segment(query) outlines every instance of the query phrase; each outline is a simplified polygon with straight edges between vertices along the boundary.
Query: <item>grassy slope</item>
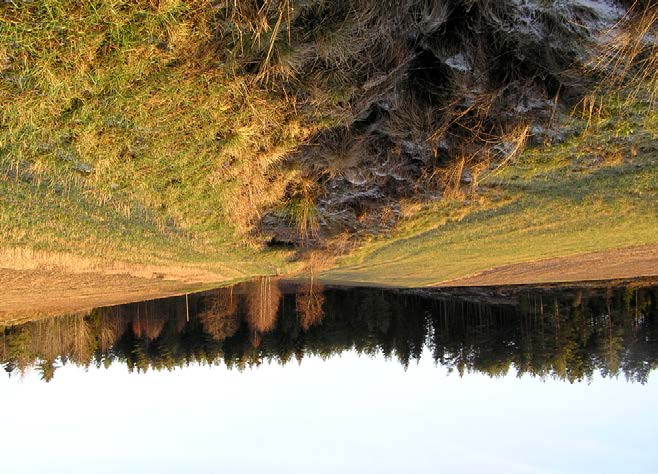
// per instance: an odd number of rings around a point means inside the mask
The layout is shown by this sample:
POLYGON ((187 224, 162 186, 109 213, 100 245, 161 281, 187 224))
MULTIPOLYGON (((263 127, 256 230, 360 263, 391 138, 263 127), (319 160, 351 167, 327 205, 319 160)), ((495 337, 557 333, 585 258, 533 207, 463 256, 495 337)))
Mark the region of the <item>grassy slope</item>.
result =
POLYGON ((619 106, 607 111, 608 118, 599 120, 593 129, 558 146, 530 149, 515 163, 483 180, 477 195, 462 203, 438 203, 408 217, 391 236, 367 243, 354 255, 341 260, 339 268, 322 274, 328 280, 411 286, 431 284, 469 275, 499 266, 637 245, 658 243, 657 182, 658 148, 658 116, 649 105, 636 104, 631 108, 619 106))
MULTIPOLYGON (((0 229, 1 245, 120 259, 135 263, 179 263, 202 266, 229 266, 249 275, 289 269, 286 252, 272 252, 236 242, 236 198, 244 187, 267 194, 250 180, 249 171, 276 160, 313 132, 312 125, 300 123, 293 108, 234 76, 230 64, 219 64, 201 45, 211 44, 215 28, 203 3, 164 1, 156 9, 148 2, 100 2, 48 0, 0 10, 0 229)), ((603 121, 593 134, 559 147, 528 152, 521 161, 484 181, 477 198, 465 203, 439 203, 412 214, 389 238, 369 243, 326 276, 336 279, 411 285, 424 284, 465 275, 503 264, 656 241, 655 197, 656 115, 640 110, 616 120, 603 121), (648 148, 630 158, 628 139, 648 148)), ((268 196, 255 196, 260 203, 268 196)))
POLYGON ((248 177, 240 165, 245 156, 253 161, 244 166, 258 167, 259 159, 272 160, 272 150, 280 155, 293 145, 300 128, 284 103, 267 100, 267 92, 249 87, 221 64, 209 64, 213 57, 204 55, 203 44, 209 44, 213 34, 211 7, 179 1, 159 2, 158 8, 147 2, 63 2, 54 0, 2 6, 0 28, 0 234, 3 247, 24 247, 117 259, 137 263, 227 264, 249 274, 270 272, 286 266, 287 253, 266 251, 236 242, 237 214, 231 205, 248 177), (264 139, 270 154, 261 157, 255 151, 264 139))

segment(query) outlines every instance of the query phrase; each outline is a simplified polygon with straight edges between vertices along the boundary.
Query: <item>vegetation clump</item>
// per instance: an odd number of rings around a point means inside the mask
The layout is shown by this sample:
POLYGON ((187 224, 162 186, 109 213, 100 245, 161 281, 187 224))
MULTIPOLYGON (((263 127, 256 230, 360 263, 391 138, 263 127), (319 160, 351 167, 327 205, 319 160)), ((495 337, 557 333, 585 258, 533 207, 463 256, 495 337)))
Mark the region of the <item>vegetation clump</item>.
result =
MULTIPOLYGON (((614 68, 612 73, 624 78, 630 73, 615 66, 590 68, 593 52, 611 40, 600 39, 613 30, 631 30, 632 41, 644 41, 655 28, 654 7, 632 4, 628 12, 619 3, 537 2, 424 1, 384 2, 363 0, 359 2, 243 2, 225 13, 235 23, 237 44, 229 42, 221 51, 241 50, 235 57, 245 72, 271 85, 271 89, 299 98, 335 121, 300 145, 285 161, 301 175, 287 186, 286 198, 296 202, 296 183, 300 180, 316 182, 315 205, 319 226, 316 241, 348 231, 354 235, 388 230, 397 221, 403 199, 428 200, 463 196, 463 190, 477 188, 479 175, 508 163, 520 154, 529 138, 541 141, 559 125, 557 119, 593 91, 602 70, 614 68), (268 41, 260 41, 266 29, 269 33, 268 41)), ((274 210, 261 226, 287 240, 309 241, 286 225, 285 213, 274 210)), ((621 53, 635 69, 637 62, 625 48, 621 53)))

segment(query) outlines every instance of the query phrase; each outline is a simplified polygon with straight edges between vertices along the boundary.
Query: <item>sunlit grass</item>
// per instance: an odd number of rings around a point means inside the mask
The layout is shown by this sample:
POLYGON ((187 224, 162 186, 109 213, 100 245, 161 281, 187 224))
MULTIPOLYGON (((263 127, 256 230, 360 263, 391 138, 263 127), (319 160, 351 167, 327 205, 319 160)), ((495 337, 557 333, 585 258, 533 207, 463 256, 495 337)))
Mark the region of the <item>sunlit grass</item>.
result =
MULTIPOLYGON (((67 2, 53 1, 9 4, 3 8, 0 26, 0 179, 2 244, 107 256, 134 261, 154 259, 259 260, 257 249, 240 242, 244 236, 240 234, 263 201, 275 199, 280 190, 261 184, 263 170, 295 145, 305 133, 297 120, 297 130, 287 134, 296 112, 284 101, 268 100, 268 92, 229 72, 231 68, 207 54, 216 26, 211 22, 216 11, 208 4, 172 0, 159 2, 67 2), (246 207, 241 195, 248 186, 253 194, 246 207)), ((268 256, 280 265, 286 257, 280 252, 268 256)))
MULTIPOLYGON (((0 245, 114 258, 135 262, 229 262, 260 274, 286 267, 290 252, 269 252, 253 242, 252 231, 265 209, 282 210, 303 240, 314 240, 322 221, 313 186, 304 191, 304 174, 280 164, 319 131, 339 125, 347 104, 361 86, 375 88, 388 74, 396 40, 386 36, 399 19, 381 14, 384 8, 375 2, 348 21, 339 21, 350 2, 317 2, 296 20, 309 25, 303 38, 291 39, 287 17, 293 2, 81 1, 50 0, 34 2, 5 2, 0 13, 0 245), (287 87, 306 80, 299 95, 271 86, 283 77, 287 87), (334 8, 340 13, 330 26, 316 19, 334 8), (381 41, 384 46, 373 58, 363 52, 381 41), (322 62, 324 70, 307 67, 304 79, 297 75, 313 62, 322 62)), ((590 128, 561 145, 528 151, 512 165, 490 174, 480 162, 478 194, 461 195, 461 167, 446 168, 446 199, 434 204, 410 202, 391 240, 373 240, 343 262, 348 268, 331 274, 336 277, 417 284, 446 279, 506 263, 656 241, 652 202, 655 196, 656 114, 635 90, 633 101, 606 99, 577 126, 590 128)), ((396 126, 401 137, 409 127, 430 133, 423 110, 410 107, 396 126)), ((327 167, 331 173, 353 165, 351 157, 342 155, 327 167)), ((529 127, 525 124, 503 138, 522 144, 529 127)), ((447 18, 447 6, 421 14, 440 23, 447 18)), ((491 103, 484 99, 477 107, 488 112, 491 103)))
POLYGON ((647 110, 648 104, 637 104, 624 112, 616 110, 614 116, 602 116, 589 130, 558 145, 527 150, 519 159, 482 184, 477 193, 462 201, 444 201, 410 213, 391 236, 366 243, 353 255, 342 260, 338 268, 324 273, 325 278, 332 280, 411 286, 434 284, 504 265, 638 245, 658 243, 658 210, 656 202, 658 154, 656 114, 647 110))

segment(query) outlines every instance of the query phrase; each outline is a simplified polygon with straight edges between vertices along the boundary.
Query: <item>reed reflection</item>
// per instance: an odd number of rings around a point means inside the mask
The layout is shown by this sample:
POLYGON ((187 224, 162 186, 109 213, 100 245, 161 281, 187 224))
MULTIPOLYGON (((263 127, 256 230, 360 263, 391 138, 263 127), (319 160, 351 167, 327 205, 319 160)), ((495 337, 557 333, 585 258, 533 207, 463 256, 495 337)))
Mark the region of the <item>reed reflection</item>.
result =
POLYGON ((192 363, 221 364, 241 370, 270 360, 283 364, 309 356, 329 357, 347 351, 393 358, 406 367, 428 350, 435 362, 459 373, 480 372, 496 378, 511 371, 573 382, 590 379, 596 372, 607 378, 622 375, 630 381, 644 382, 658 363, 658 326, 656 314, 656 287, 640 288, 511 290, 471 290, 453 294, 427 291, 423 294, 363 288, 348 289, 324 288, 315 284, 287 286, 267 277, 252 282, 199 294, 98 309, 86 315, 63 316, 0 329, 0 362, 10 375, 35 367, 46 381, 52 380, 58 366, 71 363, 84 367, 124 364, 132 371, 171 369, 192 363))

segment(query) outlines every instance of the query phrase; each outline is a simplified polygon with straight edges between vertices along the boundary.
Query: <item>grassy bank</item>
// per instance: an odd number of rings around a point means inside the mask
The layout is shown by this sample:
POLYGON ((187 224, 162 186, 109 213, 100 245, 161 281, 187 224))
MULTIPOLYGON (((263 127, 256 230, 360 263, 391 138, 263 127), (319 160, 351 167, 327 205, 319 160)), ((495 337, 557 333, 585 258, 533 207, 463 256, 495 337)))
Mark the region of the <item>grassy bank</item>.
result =
MULTIPOLYGON (((217 261, 253 273, 267 273, 284 264, 288 255, 281 252, 264 252, 245 235, 245 224, 257 205, 243 198, 245 183, 263 183, 251 177, 294 145, 300 130, 284 101, 269 100, 268 91, 255 87, 207 54, 217 27, 212 21, 215 10, 201 2, 50 2, 4 3, 0 25, 0 184, 0 233, 3 247, 20 247, 123 260, 137 264, 171 263, 210 264, 217 261)), ((253 188, 252 194, 265 194, 273 190, 253 188)))
MULTIPOLYGON (((37 2, 3 2, 0 15, 0 250, 27 249, 38 253, 125 262, 128 266, 165 265, 200 269, 233 278, 295 271, 302 267, 297 251, 312 248, 328 255, 355 250, 325 276, 337 280, 412 285, 451 279, 503 264, 656 242, 655 206, 656 116, 652 101, 637 91, 623 107, 609 98, 600 114, 572 120, 566 114, 593 85, 596 74, 585 67, 591 40, 616 12, 591 3, 558 6, 535 0, 522 7, 512 1, 364 1, 278 0, 229 2, 48 0, 37 2), (551 134, 564 125, 576 131, 520 154, 535 125, 549 122, 551 134), (518 27, 533 18, 533 28, 518 27), (286 248, 272 249, 272 240, 286 248)), ((619 56, 654 65, 655 50, 626 40, 619 56)), ((640 1, 643 10, 640 38, 655 30, 655 9, 640 1)), ((655 99, 655 74, 639 81, 650 84, 655 99)))
MULTIPOLYGON (((483 177, 476 192, 465 189, 463 199, 423 206, 411 204, 409 214, 391 235, 368 242, 353 255, 340 261, 339 268, 323 273, 324 277, 331 280, 391 285, 420 286, 455 279, 504 265, 647 244, 658 244, 658 210, 656 198, 658 187, 658 117, 650 104, 637 102, 632 106, 618 102, 610 105, 589 129, 558 145, 530 148, 514 163, 483 177)), ((583 127, 585 122, 572 118, 572 126, 583 127)))

